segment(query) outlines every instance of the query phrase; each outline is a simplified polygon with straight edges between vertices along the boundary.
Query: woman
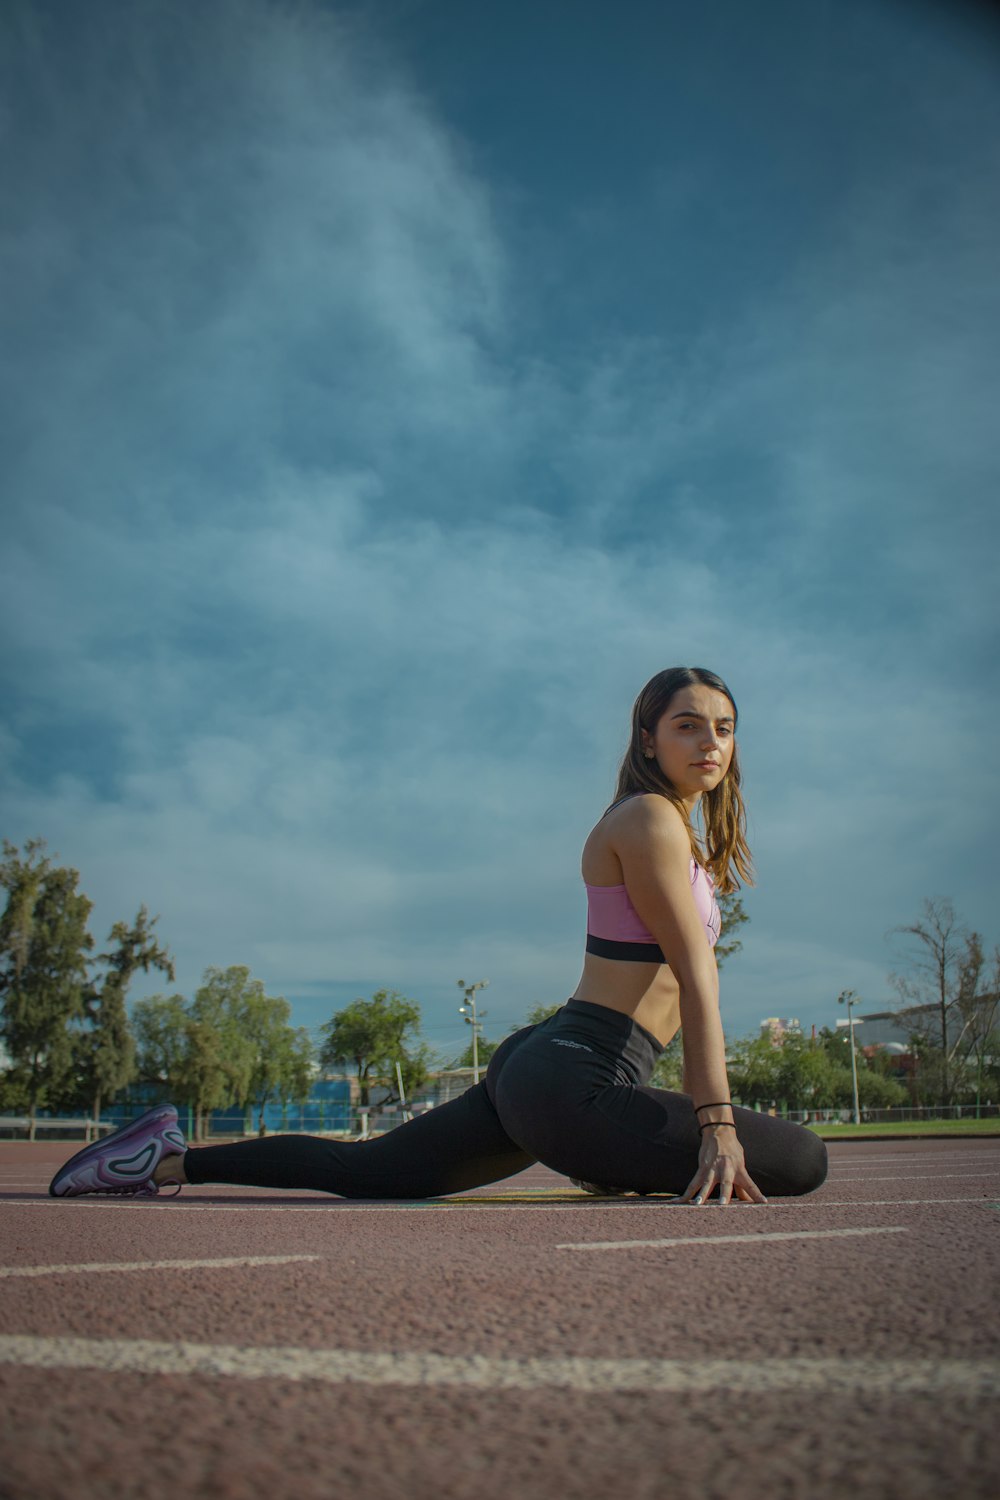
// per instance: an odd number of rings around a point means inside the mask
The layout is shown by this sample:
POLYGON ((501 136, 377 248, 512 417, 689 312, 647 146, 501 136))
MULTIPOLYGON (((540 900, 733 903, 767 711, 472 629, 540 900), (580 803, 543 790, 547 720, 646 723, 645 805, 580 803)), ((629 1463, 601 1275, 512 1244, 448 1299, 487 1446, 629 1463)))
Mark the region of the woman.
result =
POLYGON ((372 1141, 347 1143, 306 1136, 281 1136, 187 1150, 173 1106, 163 1106, 77 1154, 52 1180, 53 1197, 103 1191, 153 1195, 166 1184, 221 1183, 326 1191, 354 1198, 422 1198, 454 1193, 510 1176, 539 1160, 595 1193, 670 1193, 699 1206, 716 1192, 720 1203, 765 1201, 764 1194, 793 1195, 815 1190, 826 1176, 826 1149, 816 1135, 795 1125, 730 1104, 714 948, 720 925, 714 889, 731 890, 751 873, 735 737, 738 710, 723 680, 701 668, 671 668, 656 675, 638 695, 614 802, 589 835, 582 857, 588 897, 588 938, 583 974, 572 999, 546 1022, 516 1032, 495 1051, 485 1079, 460 1097, 372 1141), (685 1094, 647 1087, 657 1056, 682 1027, 685 1094))

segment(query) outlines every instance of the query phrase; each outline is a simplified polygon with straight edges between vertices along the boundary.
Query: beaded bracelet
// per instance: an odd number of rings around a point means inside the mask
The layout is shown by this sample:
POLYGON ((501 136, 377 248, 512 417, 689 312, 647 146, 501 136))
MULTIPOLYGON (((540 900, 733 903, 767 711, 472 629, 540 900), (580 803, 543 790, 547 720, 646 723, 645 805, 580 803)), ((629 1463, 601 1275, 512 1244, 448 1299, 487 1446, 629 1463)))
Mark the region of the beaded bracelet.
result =
POLYGON ((732 1107, 732 1100, 728 1101, 719 1101, 712 1103, 707 1103, 694 1107, 696 1113, 705 1108, 714 1107, 732 1107))
POLYGON ((726 1127, 735 1128, 735 1121, 711 1121, 700 1124, 698 1128, 699 1134, 708 1128, 713 1128, 726 1127))

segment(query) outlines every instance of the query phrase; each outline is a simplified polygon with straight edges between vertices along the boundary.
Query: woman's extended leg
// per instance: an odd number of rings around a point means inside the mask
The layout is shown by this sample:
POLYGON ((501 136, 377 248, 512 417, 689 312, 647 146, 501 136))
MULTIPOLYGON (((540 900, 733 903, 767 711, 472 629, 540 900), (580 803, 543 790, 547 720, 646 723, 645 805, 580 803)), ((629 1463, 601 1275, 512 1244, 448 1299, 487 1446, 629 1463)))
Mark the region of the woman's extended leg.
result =
POLYGON ((317 1190, 352 1198, 418 1199, 454 1193, 509 1177, 532 1164, 534 1158, 509 1139, 486 1092, 483 1082, 456 1099, 370 1141, 344 1142, 303 1135, 281 1135, 231 1144, 188 1149, 183 1159, 184 1177, 193 1184, 216 1183, 317 1190))

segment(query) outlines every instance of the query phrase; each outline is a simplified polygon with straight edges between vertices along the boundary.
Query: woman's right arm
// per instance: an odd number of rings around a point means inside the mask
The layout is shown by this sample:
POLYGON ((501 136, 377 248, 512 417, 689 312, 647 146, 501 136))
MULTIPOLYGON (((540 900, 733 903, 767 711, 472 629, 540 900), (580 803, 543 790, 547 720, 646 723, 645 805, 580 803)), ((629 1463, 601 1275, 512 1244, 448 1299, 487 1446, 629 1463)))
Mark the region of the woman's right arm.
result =
MULTIPOLYGON (((613 846, 622 866, 624 882, 633 906, 661 948, 679 984, 685 1087, 696 1105, 716 1104, 730 1099, 720 1007, 717 965, 696 907, 690 877, 691 850, 688 832, 680 813, 665 798, 647 797, 635 799, 617 825, 613 846)), ((698 1171, 684 1196, 700 1203, 718 1183, 721 1202, 728 1202, 733 1191, 748 1201, 763 1201, 763 1195, 746 1172, 741 1148, 734 1127, 723 1124, 702 1130, 698 1171)), ((699 1122, 732 1120, 731 1107, 699 1110, 699 1122)))

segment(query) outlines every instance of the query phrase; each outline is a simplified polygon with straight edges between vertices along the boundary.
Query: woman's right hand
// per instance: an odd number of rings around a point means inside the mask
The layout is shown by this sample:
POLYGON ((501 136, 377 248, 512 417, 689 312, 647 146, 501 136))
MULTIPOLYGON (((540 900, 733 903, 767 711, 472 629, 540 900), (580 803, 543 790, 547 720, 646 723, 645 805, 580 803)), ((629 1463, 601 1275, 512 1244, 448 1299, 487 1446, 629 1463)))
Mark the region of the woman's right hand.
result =
POLYGON ((697 1172, 680 1200, 701 1206, 717 1185, 720 1205, 727 1205, 734 1195, 742 1201, 752 1203, 766 1203, 766 1198, 746 1170, 743 1151, 734 1126, 719 1125, 703 1130, 697 1172))

